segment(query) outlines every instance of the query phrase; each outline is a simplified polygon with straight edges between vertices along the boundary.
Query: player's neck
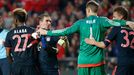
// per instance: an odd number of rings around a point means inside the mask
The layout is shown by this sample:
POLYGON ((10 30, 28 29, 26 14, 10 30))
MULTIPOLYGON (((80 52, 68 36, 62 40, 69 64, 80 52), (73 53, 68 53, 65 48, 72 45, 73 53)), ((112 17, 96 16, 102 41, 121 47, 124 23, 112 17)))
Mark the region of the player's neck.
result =
POLYGON ((18 23, 17 27, 18 26, 24 26, 26 24, 24 23, 18 23))
POLYGON ((91 16, 97 16, 97 13, 92 13, 92 12, 86 15, 88 16, 86 17, 91 16))
POLYGON ((96 16, 97 16, 97 13, 91 13, 88 15, 93 16, 91 15, 96 16))

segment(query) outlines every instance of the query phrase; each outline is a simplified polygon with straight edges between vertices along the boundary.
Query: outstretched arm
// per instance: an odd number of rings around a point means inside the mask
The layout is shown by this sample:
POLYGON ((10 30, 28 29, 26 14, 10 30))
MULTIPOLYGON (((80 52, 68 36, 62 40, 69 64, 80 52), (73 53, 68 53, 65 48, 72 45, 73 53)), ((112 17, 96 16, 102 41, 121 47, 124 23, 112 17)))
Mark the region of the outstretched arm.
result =
POLYGON ((100 18, 102 19, 101 23, 103 27, 107 27, 116 26, 124 26, 128 25, 130 28, 134 29, 134 22, 130 21, 120 20, 116 20, 118 19, 111 20, 105 17, 102 17, 104 18, 100 18))
POLYGON ((87 44, 94 45, 98 47, 103 48, 107 47, 113 40, 115 40, 120 29, 120 27, 114 27, 114 29, 113 27, 111 31, 108 35, 108 36, 104 41, 100 42, 95 41, 95 39, 93 37, 92 39, 86 38, 85 41, 87 44))
POLYGON ((49 31, 41 29, 41 27, 39 30, 35 31, 41 35, 45 35, 54 36, 63 36, 71 34, 75 32, 79 31, 81 22, 83 20, 78 20, 80 21, 75 22, 72 26, 67 28, 56 30, 49 30, 49 31))

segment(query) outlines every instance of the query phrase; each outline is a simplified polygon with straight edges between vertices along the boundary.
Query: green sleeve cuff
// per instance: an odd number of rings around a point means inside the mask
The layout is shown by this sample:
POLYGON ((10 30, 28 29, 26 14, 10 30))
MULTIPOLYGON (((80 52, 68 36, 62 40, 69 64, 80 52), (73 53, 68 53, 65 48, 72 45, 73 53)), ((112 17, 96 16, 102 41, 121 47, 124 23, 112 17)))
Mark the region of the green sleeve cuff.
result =
POLYGON ((120 21, 121 25, 122 26, 126 26, 126 20, 120 20, 121 22, 120 21))
POLYGON ((48 35, 50 36, 52 33, 52 31, 48 31, 47 34, 48 35))

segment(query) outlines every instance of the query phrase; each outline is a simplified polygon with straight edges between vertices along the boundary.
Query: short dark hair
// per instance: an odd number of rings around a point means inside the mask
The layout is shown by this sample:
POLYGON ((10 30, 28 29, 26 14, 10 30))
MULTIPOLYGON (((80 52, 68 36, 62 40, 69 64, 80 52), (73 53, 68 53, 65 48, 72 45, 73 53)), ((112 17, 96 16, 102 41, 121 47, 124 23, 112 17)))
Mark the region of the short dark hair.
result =
POLYGON ((50 17, 50 16, 47 12, 39 16, 39 20, 42 21, 43 21, 44 17, 50 17))
POLYGON ((125 7, 119 6, 115 8, 114 11, 115 12, 116 12, 121 15, 123 16, 124 17, 122 18, 126 20, 128 17, 128 11, 125 7))
POLYGON ((92 11, 96 13, 97 13, 99 6, 99 4, 97 2, 93 1, 89 1, 88 3, 87 1, 86 8, 88 8, 88 6, 91 10, 92 11))
POLYGON ((27 18, 27 11, 26 13, 25 9, 21 8, 17 8, 13 10, 13 15, 15 19, 16 17, 16 19, 20 21, 18 22, 24 23, 22 22, 26 22, 27 18))

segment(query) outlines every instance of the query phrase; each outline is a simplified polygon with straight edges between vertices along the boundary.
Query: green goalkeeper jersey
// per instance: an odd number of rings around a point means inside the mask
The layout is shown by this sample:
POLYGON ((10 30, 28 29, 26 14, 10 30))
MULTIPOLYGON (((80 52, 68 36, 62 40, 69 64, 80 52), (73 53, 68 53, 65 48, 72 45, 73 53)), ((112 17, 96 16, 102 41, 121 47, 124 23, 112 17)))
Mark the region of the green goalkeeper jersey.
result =
POLYGON ((103 41, 105 36, 104 35, 104 34, 109 27, 114 26, 118 26, 122 25, 122 26, 126 25, 126 21, 122 20, 118 20, 114 21, 110 20, 109 19, 105 17, 101 17, 95 16, 91 15, 93 16, 90 16, 84 19, 79 20, 72 25, 71 27, 59 30, 56 30, 48 31, 47 35, 52 36, 62 36, 71 34, 75 32, 79 32, 80 36, 80 49, 78 59, 78 67, 91 67, 98 66, 104 64, 104 53, 103 49, 100 48, 92 45, 86 44, 84 40, 86 39, 84 38, 89 38, 91 35, 92 33, 92 38, 93 36, 96 41, 103 41))

